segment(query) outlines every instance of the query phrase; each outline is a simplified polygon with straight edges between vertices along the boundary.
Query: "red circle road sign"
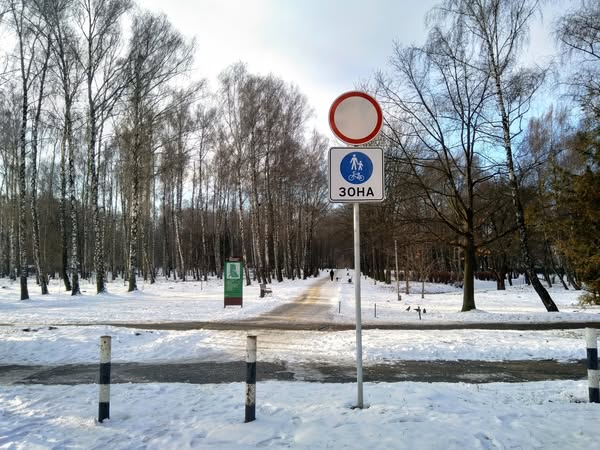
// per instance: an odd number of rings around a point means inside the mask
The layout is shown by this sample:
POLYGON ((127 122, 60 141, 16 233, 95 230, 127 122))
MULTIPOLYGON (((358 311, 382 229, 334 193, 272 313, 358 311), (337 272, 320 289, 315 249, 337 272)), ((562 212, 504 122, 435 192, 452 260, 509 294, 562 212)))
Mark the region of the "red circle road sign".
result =
POLYGON ((333 132, 339 139, 348 144, 355 145, 365 144, 373 139, 379 132, 381 128, 383 120, 383 116, 381 108, 375 99, 366 93, 358 91, 349 91, 339 96, 332 104, 329 113, 329 123, 333 132))

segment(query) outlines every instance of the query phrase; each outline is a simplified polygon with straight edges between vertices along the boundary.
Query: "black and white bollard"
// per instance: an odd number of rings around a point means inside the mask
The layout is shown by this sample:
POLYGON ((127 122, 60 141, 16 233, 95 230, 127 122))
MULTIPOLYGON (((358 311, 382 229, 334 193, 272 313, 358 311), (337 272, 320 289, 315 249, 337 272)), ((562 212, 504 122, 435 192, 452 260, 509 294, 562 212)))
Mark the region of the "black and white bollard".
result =
POLYGON ((100 336, 100 361, 99 384, 99 401, 98 420, 101 424, 104 419, 110 419, 110 389, 111 367, 111 336, 100 336))
POLYGON ((585 330, 587 353, 588 384, 589 392, 589 399, 590 403, 600 403, 599 375, 598 364, 597 335, 597 330, 592 328, 586 328, 585 330))
POLYGON ((246 381, 245 421, 245 423, 250 422, 255 420, 256 398, 256 364, 257 342, 257 336, 247 336, 246 381))

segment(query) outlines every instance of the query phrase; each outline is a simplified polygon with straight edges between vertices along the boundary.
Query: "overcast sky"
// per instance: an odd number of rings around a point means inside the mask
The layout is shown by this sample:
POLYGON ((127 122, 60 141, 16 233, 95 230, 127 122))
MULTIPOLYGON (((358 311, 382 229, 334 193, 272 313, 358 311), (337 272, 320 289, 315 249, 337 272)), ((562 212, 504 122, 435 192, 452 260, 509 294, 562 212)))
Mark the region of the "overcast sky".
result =
MULTIPOLYGON (((176 28, 186 36, 196 38, 197 46, 195 78, 207 78, 214 90, 217 86, 216 75, 233 63, 240 61, 246 63, 251 73, 272 74, 297 85, 307 97, 315 115, 312 125, 330 137, 327 115, 331 103, 338 95, 355 88, 360 82, 371 78, 376 71, 385 68, 395 40, 404 44, 422 44, 426 38, 425 15, 439 0, 196 0, 138 0, 141 7, 166 13, 176 28)), ((553 46, 549 32, 555 11, 548 11, 543 21, 537 21, 532 28, 530 55, 542 62, 552 52, 553 46)))

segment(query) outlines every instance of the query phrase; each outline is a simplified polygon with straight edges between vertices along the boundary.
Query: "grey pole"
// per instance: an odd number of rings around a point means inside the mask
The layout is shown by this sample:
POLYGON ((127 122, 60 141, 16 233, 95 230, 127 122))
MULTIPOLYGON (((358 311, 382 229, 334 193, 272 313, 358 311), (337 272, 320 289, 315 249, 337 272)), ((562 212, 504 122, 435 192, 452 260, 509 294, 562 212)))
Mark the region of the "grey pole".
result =
POLYGON ((354 252, 355 272, 354 276, 355 280, 355 297, 356 319, 356 348, 357 370, 357 387, 358 391, 357 408, 363 409, 363 379, 362 356, 362 344, 361 321, 361 292, 360 285, 361 281, 360 260, 360 226, 359 203, 353 203, 354 234, 354 252))
POLYGON ((399 271, 398 260, 398 256, 397 239, 394 240, 395 250, 395 263, 396 275, 397 295, 397 300, 400 301, 401 299, 400 288, 399 271))
POLYGON ((591 403, 600 403, 599 375, 598 364, 597 335, 597 330, 593 328, 586 328, 585 332, 587 352, 587 365, 588 379, 589 401, 591 403))
POLYGON ((247 423, 255 420, 256 394, 256 365, 257 343, 257 336, 247 336, 246 381, 245 421, 247 423))
POLYGON ((111 371, 111 336, 100 336, 100 362, 99 385, 99 405, 98 420, 101 424, 104 419, 110 418, 110 393, 111 371))

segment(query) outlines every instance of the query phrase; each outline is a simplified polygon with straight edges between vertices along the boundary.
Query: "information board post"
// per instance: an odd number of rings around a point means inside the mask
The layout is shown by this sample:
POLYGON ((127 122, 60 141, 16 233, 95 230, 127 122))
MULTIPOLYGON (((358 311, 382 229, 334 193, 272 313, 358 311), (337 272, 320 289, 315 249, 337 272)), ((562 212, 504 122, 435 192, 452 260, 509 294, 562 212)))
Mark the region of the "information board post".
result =
POLYGON ((329 150, 329 198, 331 202, 344 202, 353 203, 354 243, 354 263, 356 326, 356 348, 358 399, 356 407, 363 409, 362 337, 360 249, 360 214, 359 204, 365 202, 380 202, 385 199, 384 176, 384 157, 382 148, 369 148, 362 146, 375 138, 380 131, 383 121, 383 116, 381 108, 375 99, 364 92, 350 91, 339 96, 333 103, 329 112, 329 122, 332 131, 340 140, 354 147, 341 148, 335 147, 329 150))
POLYGON ((241 258, 230 258, 225 262, 224 271, 224 308, 228 306, 239 306, 243 307, 243 263, 241 258))

